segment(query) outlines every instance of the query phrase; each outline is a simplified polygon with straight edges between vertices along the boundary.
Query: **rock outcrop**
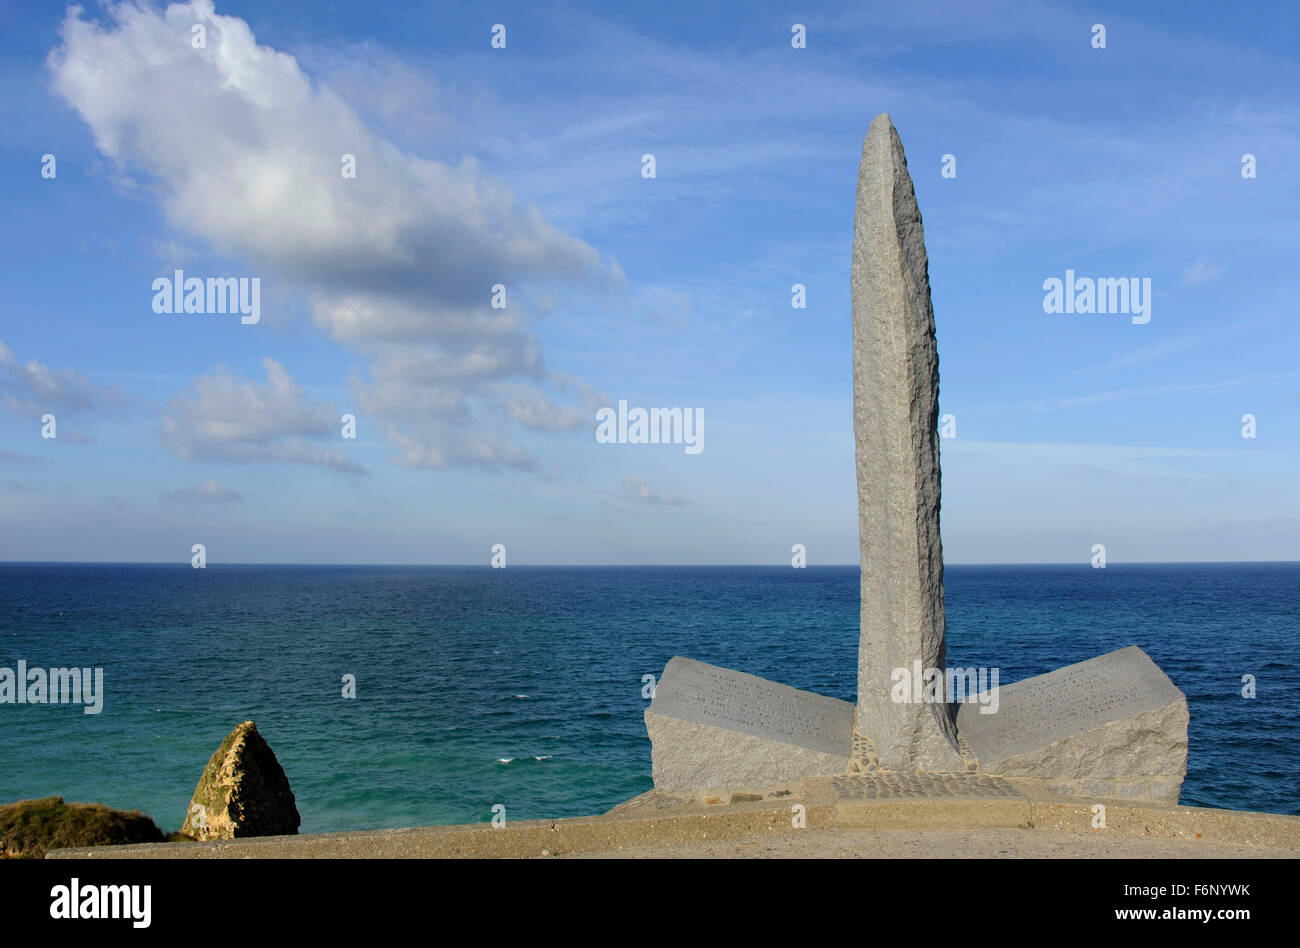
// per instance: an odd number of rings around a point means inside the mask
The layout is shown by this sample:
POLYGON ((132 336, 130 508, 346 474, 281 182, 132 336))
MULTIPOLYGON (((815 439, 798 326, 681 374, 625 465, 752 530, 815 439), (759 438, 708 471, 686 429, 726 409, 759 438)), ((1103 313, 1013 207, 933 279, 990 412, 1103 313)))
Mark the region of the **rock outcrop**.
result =
POLYGON ((270 747, 258 732, 254 722, 247 721, 240 724, 226 737, 208 762, 194 792, 181 833, 198 840, 226 839, 297 834, 300 818, 288 779, 270 747))

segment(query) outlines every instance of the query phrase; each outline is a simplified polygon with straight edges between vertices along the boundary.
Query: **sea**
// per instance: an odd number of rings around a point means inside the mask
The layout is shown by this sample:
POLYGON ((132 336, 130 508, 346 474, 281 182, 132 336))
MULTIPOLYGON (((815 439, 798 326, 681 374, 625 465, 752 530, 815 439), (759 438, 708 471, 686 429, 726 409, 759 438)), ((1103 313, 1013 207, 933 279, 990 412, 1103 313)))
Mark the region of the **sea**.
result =
MULTIPOLYGON (((92 715, 76 704, 0 704, 0 803, 49 796, 145 812, 166 832, 181 827, 199 775, 224 736, 243 720, 254 720, 289 777, 306 833, 487 821, 501 805, 508 820, 596 814, 652 787, 650 746, 643 721, 650 686, 673 655, 687 656, 850 701, 855 700, 860 573, 853 567, 462 567, 37 564, 0 563, 0 666, 103 668, 102 711, 92 715), (356 697, 343 696, 352 675, 356 697)), ((1182 804, 1300 814, 1300 717, 1294 712, 1300 677, 1300 563, 1111 565, 947 566, 948 666, 998 667, 1002 685, 1133 644, 1145 650, 1189 698, 1190 750, 1182 804)))

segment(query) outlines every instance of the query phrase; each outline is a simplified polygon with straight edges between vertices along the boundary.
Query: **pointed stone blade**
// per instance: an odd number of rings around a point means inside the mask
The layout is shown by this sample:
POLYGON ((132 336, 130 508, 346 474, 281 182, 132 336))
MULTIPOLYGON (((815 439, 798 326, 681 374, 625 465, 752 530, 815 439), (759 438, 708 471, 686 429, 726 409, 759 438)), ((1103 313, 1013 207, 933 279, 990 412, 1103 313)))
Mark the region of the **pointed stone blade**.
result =
POLYGON ((950 707, 942 704, 894 701, 894 669, 906 669, 910 679, 917 659, 923 669, 944 669, 946 656, 942 550, 940 536, 940 473, 938 431, 938 360, 922 222, 901 142, 887 113, 874 118, 864 144, 859 172, 852 265, 854 408, 861 559, 861 600, 857 732, 873 741, 882 769, 956 771, 964 769, 950 707))

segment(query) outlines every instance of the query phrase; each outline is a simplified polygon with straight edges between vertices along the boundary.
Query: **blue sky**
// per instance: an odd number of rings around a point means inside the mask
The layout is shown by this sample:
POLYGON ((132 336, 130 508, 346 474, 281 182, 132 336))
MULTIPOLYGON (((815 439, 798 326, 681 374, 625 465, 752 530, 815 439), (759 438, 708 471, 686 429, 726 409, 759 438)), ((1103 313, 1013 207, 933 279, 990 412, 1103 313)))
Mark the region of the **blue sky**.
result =
POLYGON ((1296 4, 955 2, 807 6, 658 4, 633 14, 598 4, 218 4, 172 6, 4 4, 1 146, 4 296, 0 320, 0 560, 184 561, 203 542, 210 562, 486 563, 499 542, 513 564, 786 563, 800 542, 810 565, 857 562, 848 277, 858 156, 871 118, 889 112, 906 150, 925 224, 941 366, 941 410, 956 417, 956 437, 942 440, 944 545, 947 562, 1087 562, 1099 542, 1111 561, 1300 560, 1297 219, 1300 211, 1300 124, 1296 4), (154 313, 152 281, 181 268, 189 275, 258 277, 262 319, 154 313), (618 402, 703 410, 705 447, 596 443, 595 410, 618 402), (1043 312, 1044 279, 1077 275, 1151 279, 1151 319, 1043 312), (340 437, 342 413, 356 414, 357 439, 340 437), (490 307, 491 284, 507 286, 507 308, 490 307), (357 156, 357 178, 341 177, 342 154, 357 156), (807 286, 807 308, 791 307, 792 284, 807 286), (794 23, 807 27, 807 48, 791 48, 794 23), (56 415, 57 438, 41 437, 44 413, 56 415), (1106 48, 1092 47, 1092 24, 1106 25, 1106 48), (495 23, 506 25, 506 48, 490 46, 495 23), (1242 415, 1256 416, 1256 438, 1242 438, 1242 415), (940 177, 943 155, 956 156, 956 177, 940 177), (55 155, 56 177, 42 178, 42 155, 55 155), (193 24, 205 24, 205 48, 191 46, 193 24))

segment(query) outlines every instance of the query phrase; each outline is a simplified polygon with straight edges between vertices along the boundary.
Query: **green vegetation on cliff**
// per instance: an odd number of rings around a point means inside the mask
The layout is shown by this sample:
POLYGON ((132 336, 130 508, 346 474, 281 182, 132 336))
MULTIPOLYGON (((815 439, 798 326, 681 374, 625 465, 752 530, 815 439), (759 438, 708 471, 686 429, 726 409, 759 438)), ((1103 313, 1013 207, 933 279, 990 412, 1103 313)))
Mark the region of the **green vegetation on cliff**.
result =
POLYGON ((152 819, 138 811, 128 812, 111 809, 100 804, 66 804, 59 796, 0 805, 0 858, 11 857, 43 858, 47 851, 62 848, 166 841, 167 837, 161 832, 152 819))

